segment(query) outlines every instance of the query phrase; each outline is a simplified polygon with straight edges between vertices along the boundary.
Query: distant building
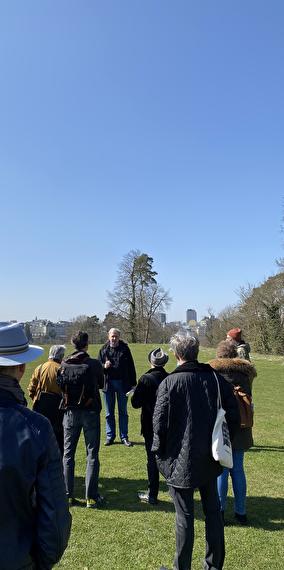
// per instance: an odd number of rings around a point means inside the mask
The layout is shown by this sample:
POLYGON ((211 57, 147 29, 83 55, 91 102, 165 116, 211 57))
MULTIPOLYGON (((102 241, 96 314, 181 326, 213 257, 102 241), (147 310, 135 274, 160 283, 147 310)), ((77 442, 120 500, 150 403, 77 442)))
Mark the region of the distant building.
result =
POLYGON ((196 310, 192 309, 187 309, 186 314, 186 322, 188 325, 190 321, 195 321, 193 322, 197 323, 197 314, 196 310))
POLYGON ((36 319, 30 322, 29 323, 30 327, 30 331, 31 333, 33 338, 49 337, 53 337, 54 339, 55 334, 54 325, 51 321, 44 319, 37 319, 36 317, 36 319))
POLYGON ((55 323, 54 322, 54 327, 56 335, 55 339, 60 339, 63 341, 68 340, 70 328, 71 323, 68 321, 59 321, 55 323))
POLYGON ((158 313, 158 319, 159 323, 163 325, 166 324, 166 314, 164 313, 158 313))

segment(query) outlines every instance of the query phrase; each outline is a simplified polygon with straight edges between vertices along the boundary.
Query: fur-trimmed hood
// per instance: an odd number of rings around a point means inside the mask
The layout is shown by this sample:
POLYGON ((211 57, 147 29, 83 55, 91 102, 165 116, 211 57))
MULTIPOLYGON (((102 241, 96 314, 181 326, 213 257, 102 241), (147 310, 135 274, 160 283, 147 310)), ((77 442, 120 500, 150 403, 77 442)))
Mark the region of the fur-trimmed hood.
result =
POLYGON ((237 358, 216 358, 208 362, 210 366, 222 374, 226 374, 230 376, 237 372, 246 375, 251 382, 257 375, 255 367, 248 361, 243 359, 237 358))

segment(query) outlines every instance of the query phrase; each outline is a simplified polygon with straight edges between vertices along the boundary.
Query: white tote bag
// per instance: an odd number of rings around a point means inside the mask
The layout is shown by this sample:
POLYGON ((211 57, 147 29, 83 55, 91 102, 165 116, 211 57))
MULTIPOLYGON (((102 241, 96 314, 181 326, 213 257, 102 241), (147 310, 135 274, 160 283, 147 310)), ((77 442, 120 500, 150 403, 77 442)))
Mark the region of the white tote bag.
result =
POLYGON ((225 411, 222 407, 221 397, 219 383, 217 376, 214 371, 214 376, 216 380, 217 384, 218 391, 217 402, 217 414, 215 423, 212 434, 212 452, 213 458, 217 461, 224 467, 231 468, 233 467, 232 449, 230 438, 229 431, 227 423, 225 416, 225 411))

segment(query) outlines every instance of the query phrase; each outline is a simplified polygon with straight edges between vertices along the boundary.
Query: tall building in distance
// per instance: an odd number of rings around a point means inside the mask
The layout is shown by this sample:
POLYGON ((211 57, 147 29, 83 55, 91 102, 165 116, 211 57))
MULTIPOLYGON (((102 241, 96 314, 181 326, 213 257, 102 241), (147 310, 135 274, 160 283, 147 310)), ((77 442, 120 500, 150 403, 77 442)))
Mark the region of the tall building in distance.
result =
POLYGON ((158 318, 159 322, 161 325, 165 325, 166 323, 166 314, 164 313, 158 313, 158 318))
POLYGON ((196 310, 192 309, 187 309, 186 314, 186 323, 189 324, 191 320, 192 321, 195 321, 196 324, 197 320, 197 314, 196 310))

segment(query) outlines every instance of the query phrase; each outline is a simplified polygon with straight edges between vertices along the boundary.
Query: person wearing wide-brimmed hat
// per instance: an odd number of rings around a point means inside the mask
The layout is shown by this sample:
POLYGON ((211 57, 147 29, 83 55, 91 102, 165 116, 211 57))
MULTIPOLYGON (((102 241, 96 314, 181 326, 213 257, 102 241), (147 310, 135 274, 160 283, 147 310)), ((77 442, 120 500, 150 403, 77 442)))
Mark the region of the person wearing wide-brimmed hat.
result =
POLYGON ((25 570, 44 569, 49 570, 59 561, 67 545, 70 533, 71 519, 65 493, 61 456, 50 422, 43 416, 27 409, 24 393, 19 383, 25 371, 25 365, 40 356, 44 352, 41 347, 29 345, 23 326, 19 322, 11 325, 0 327, 0 504, 0 550, 2 554, 1 569, 6 570, 25 568, 25 570))
POLYGON ((131 399, 132 406, 135 408, 142 408, 141 415, 141 432, 144 437, 147 456, 148 488, 148 492, 139 492, 138 496, 141 501, 151 504, 156 504, 159 490, 159 473, 156 462, 155 455, 151 450, 153 442, 153 416, 157 393, 158 388, 163 379, 168 375, 164 367, 168 360, 168 355, 160 348, 156 348, 149 353, 148 357, 151 367, 146 373, 141 376, 131 399))

